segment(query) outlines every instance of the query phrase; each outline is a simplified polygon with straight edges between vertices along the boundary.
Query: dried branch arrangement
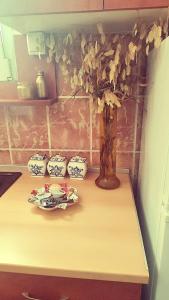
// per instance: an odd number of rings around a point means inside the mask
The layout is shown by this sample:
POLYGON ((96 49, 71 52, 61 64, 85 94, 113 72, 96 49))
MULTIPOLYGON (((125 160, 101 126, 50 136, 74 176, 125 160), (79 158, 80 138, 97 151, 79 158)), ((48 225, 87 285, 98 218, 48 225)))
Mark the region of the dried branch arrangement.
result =
POLYGON ((66 82, 70 82, 70 83, 74 96, 81 88, 94 99, 98 105, 98 111, 101 112, 106 104, 112 107, 120 107, 124 100, 132 96, 133 88, 137 81, 142 79, 138 77, 136 70, 139 54, 146 56, 148 55, 150 50, 159 47, 162 40, 168 36, 168 19, 166 20, 159 19, 151 24, 139 23, 134 25, 133 31, 131 33, 123 34, 105 34, 102 24, 97 25, 98 34, 72 33, 68 33, 63 37, 59 37, 55 34, 52 33, 47 36, 46 40, 46 44, 48 48, 48 61, 50 62, 55 60, 59 65, 66 82))

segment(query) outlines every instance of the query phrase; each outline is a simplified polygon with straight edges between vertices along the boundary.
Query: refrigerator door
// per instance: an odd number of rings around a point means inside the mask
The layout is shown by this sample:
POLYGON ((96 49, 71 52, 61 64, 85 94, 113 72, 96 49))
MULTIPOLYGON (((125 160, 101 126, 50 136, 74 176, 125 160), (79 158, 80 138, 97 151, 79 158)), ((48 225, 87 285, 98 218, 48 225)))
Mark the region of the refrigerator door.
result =
POLYGON ((160 213, 163 200, 164 181, 166 174, 166 167, 169 145, 169 66, 169 38, 167 38, 161 45, 159 49, 153 50, 149 59, 148 89, 145 104, 145 110, 143 124, 142 147, 140 164, 139 177, 139 190, 141 205, 151 245, 152 250, 155 256, 157 245, 157 240, 160 218, 160 213))
POLYGON ((147 256, 150 273, 150 283, 145 289, 145 300, 167 300, 166 296, 156 299, 157 287, 159 283, 160 269, 162 268, 161 263, 164 252, 163 245, 166 240, 165 233, 168 228, 165 224, 165 217, 168 199, 168 188, 169 182, 167 179, 169 175, 168 159, 169 157, 169 38, 167 38, 161 45, 159 49, 153 50, 149 57, 148 66, 148 85, 147 94, 145 100, 145 105, 143 125, 142 145, 141 154, 139 174, 138 190, 140 198, 140 211, 143 237, 147 256))
POLYGON ((169 252, 169 214, 166 214, 165 209, 161 218, 161 223, 160 227, 161 227, 159 238, 159 239, 158 260, 160 264, 158 268, 158 272, 157 272, 156 276, 154 276, 153 284, 152 297, 153 300, 166 300, 168 299, 169 291, 169 258, 168 260, 169 252))

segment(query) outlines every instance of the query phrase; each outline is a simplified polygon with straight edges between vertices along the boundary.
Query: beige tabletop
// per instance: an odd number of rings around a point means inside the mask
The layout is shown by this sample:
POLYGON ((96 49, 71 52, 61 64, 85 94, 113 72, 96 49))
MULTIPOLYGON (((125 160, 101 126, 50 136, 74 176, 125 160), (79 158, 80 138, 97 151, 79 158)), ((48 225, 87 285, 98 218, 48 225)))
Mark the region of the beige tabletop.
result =
MULTIPOLYGON (((94 181, 96 174, 89 174, 85 180, 73 180, 67 179, 63 180, 51 179, 49 177, 41 178, 33 178, 26 172, 8 190, 0 199, 0 271, 18 272, 21 273, 45 275, 92 279, 116 281, 122 282, 143 283, 148 283, 148 271, 136 211, 130 186, 129 178, 127 174, 123 174, 119 175, 121 182, 120 188, 110 191, 103 190, 96 187, 94 181), (77 187, 79 194, 80 202, 64 211, 59 209, 51 212, 47 212, 35 207, 27 201, 30 191, 34 188, 40 187, 45 183, 57 183, 65 181, 72 186, 77 187)), ((0 168, 1 172, 5 168, 0 168)))

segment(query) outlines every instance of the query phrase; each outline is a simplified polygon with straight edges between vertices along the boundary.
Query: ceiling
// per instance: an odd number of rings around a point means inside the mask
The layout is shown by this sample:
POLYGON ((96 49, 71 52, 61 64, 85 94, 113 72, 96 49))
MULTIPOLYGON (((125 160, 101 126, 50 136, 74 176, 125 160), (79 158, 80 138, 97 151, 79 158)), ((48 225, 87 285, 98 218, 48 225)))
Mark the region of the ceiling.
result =
POLYGON ((21 33, 25 33, 33 31, 61 31, 70 30, 76 27, 86 29, 90 26, 90 30, 95 30, 95 24, 101 22, 105 24, 107 30, 111 30, 111 32, 125 32, 130 31, 134 23, 139 19, 143 19, 147 22, 150 22, 159 17, 167 17, 167 8, 162 8, 160 9, 130 10, 93 12, 75 13, 69 13, 65 14, 61 13, 57 14, 51 14, 29 15, 20 16, 4 17, 0 17, 0 22, 16 30, 21 33))

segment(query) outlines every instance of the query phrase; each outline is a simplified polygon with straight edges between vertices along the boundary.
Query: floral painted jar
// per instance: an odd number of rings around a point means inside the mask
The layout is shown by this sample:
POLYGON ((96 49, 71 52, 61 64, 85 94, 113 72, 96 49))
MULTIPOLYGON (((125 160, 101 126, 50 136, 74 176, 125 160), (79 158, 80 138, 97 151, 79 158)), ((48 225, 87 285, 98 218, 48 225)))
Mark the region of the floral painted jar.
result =
POLYGON ((51 157, 48 163, 47 168, 48 172, 50 176, 50 177, 63 178, 65 177, 67 165, 67 161, 66 157, 60 155, 56 155, 52 157, 51 157))
POLYGON ((67 169, 68 173, 70 177, 70 178, 79 179, 84 179, 85 176, 87 172, 87 159, 83 157, 77 156, 75 156, 71 158, 68 164, 67 169))
POLYGON ((45 155, 36 154, 32 156, 28 162, 28 169, 32 176, 45 176, 46 172, 48 159, 46 155, 45 155))

